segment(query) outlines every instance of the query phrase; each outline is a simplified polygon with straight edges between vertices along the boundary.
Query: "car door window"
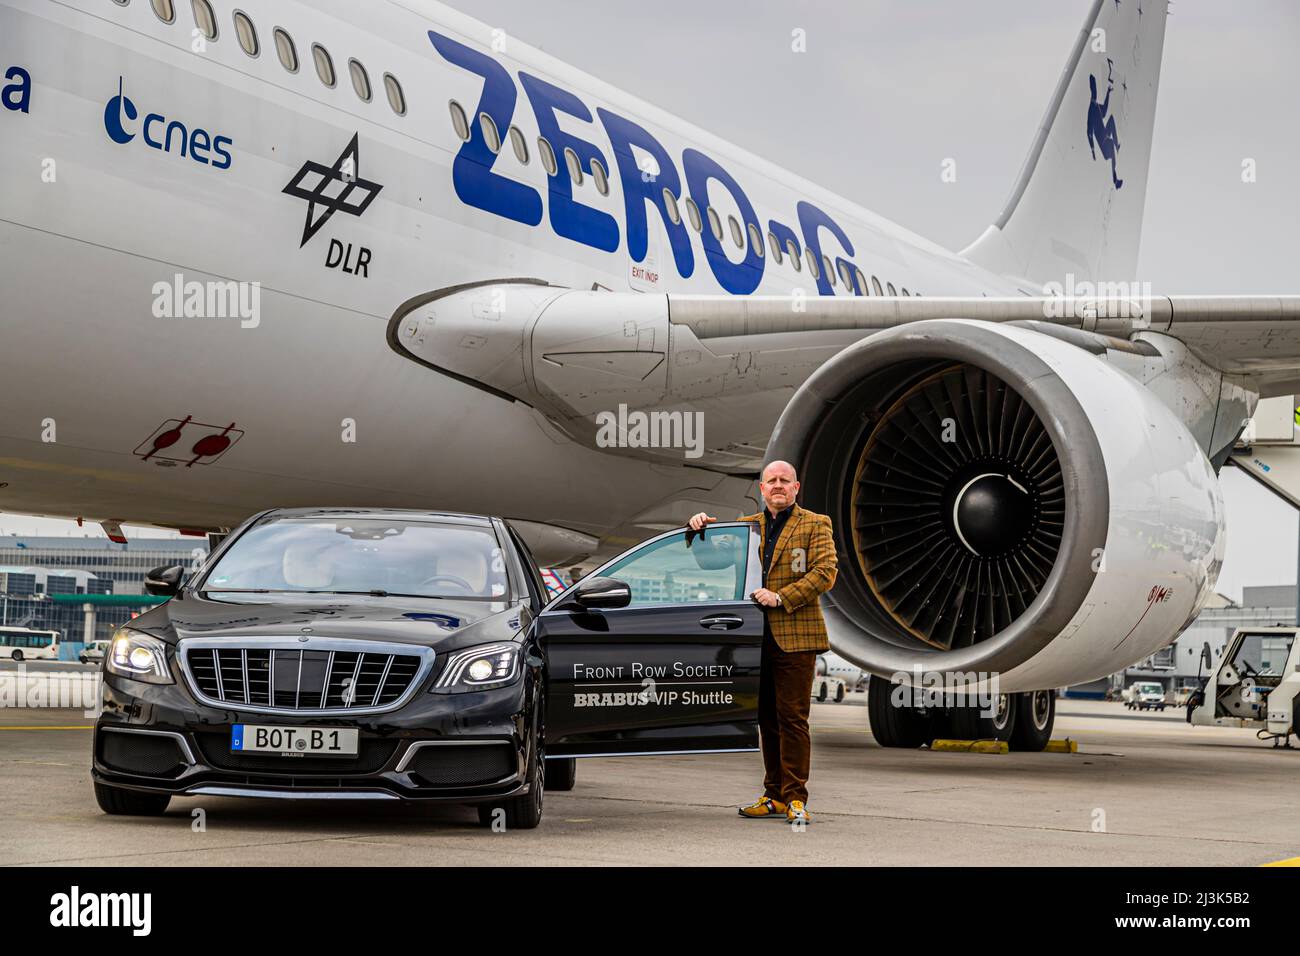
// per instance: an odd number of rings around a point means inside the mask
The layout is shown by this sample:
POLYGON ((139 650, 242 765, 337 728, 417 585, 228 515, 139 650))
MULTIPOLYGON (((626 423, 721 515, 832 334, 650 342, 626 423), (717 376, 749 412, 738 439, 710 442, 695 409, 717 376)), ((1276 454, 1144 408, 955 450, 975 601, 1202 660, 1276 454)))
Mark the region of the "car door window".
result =
POLYGON ((707 529, 705 536, 692 535, 689 544, 685 530, 650 542, 601 571, 601 576, 615 578, 628 584, 632 595, 629 607, 647 607, 660 605, 743 601, 750 530, 743 526, 707 529))

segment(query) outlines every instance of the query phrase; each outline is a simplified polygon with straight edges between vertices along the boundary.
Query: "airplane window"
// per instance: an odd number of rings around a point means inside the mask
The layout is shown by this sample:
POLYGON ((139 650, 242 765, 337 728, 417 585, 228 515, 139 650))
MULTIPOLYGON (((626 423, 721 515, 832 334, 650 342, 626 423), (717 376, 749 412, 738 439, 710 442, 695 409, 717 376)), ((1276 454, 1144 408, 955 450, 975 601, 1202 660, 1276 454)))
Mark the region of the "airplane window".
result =
POLYGON ((240 45, 244 52, 251 57, 256 57, 259 52, 258 40, 255 28, 248 16, 237 10, 233 15, 237 37, 240 45))
POLYGON ((839 274, 846 289, 852 291, 853 287, 853 277, 848 264, 841 260, 839 263, 839 274))
POLYGON ((886 286, 889 296, 898 296, 894 286, 890 283, 886 282, 886 286))
POLYGON ((172 0, 151 0, 151 5, 157 17, 165 23, 170 24, 174 22, 175 18, 175 12, 172 0))
POLYGON ((884 294, 881 284, 878 278, 873 275, 871 279, 875 294, 882 297, 884 294))
POLYGON ((714 208, 710 206, 707 209, 707 215, 709 222, 711 232, 716 240, 721 241, 723 234, 720 217, 714 208))
POLYGON ((548 175, 554 177, 558 172, 558 166, 554 152, 548 140, 543 137, 539 137, 538 142, 539 151, 544 168, 548 175))
POLYGON ((372 97, 371 85, 365 68, 356 59, 349 59, 349 70, 355 91, 360 99, 364 102, 370 102, 372 97))
MULTIPOLYGON (((319 44, 313 44, 312 52, 316 70, 321 81, 327 88, 333 88, 336 83, 336 77, 330 54, 319 44)), ((467 134, 463 138, 469 138, 467 134)), ((463 120, 463 110, 461 114, 463 120)))
POLYGON ((521 130, 516 126, 511 126, 509 132, 509 136, 515 155, 521 165, 527 165, 529 161, 529 153, 525 137, 521 130))
POLYGON ((761 235, 754 223, 748 225, 750 240, 752 246, 760 258, 764 256, 764 249, 761 235))
POLYGON ((383 78, 388 101, 393 111, 398 115, 406 115, 406 104, 403 91, 400 84, 392 74, 385 73, 383 78))
POLYGON ((779 265, 783 263, 783 256, 780 244, 773 232, 768 232, 768 244, 771 250, 774 261, 779 265))
POLYGON ((571 179, 575 185, 581 186, 583 180, 583 176, 579 160, 574 150, 570 147, 565 147, 564 154, 566 163, 571 179))
POLYGON ((744 243, 743 232, 739 223, 734 216, 729 216, 729 225, 733 241, 738 248, 744 248, 744 243))
POLYGON ((609 191, 608 178, 605 170, 602 164, 598 160, 593 157, 590 164, 591 173, 597 189, 602 196, 608 195, 609 191))
POLYGON ((283 67, 290 73, 296 73, 300 67, 294 43, 286 31, 277 27, 273 32, 273 37, 277 51, 278 57, 283 67))
POLYGON ((688 198, 685 201, 688 216, 691 226, 697 233, 701 233, 703 227, 701 217, 697 206, 692 199, 688 198))
POLYGON ((860 292, 861 295, 865 296, 870 294, 868 282, 865 275, 860 268, 855 268, 855 274, 860 292))
POLYGON ((822 263, 829 282, 833 287, 837 285, 836 273, 827 255, 822 255, 822 263))
POLYGON ((679 208, 674 195, 666 186, 663 190, 663 197, 670 221, 675 225, 681 223, 681 217, 679 208))
POLYGON ((797 273, 802 270, 802 263, 796 245, 792 239, 787 239, 787 250, 791 261, 797 273))
POLYGON ((449 108, 454 130, 459 139, 463 141, 469 141, 470 135, 468 121, 464 111, 460 104, 453 100, 449 102, 449 108))
POLYGON ((215 40, 217 36, 217 24, 213 10, 208 0, 192 0, 192 9, 196 24, 204 37, 208 40, 215 40))
POLYGON ((820 279, 820 271, 818 262, 816 257, 813 253, 811 249, 805 248, 805 255, 810 272, 815 279, 820 279))
POLYGON ((485 112, 479 114, 479 124, 486 144, 489 150, 494 154, 499 152, 501 144, 500 136, 494 120, 485 112))

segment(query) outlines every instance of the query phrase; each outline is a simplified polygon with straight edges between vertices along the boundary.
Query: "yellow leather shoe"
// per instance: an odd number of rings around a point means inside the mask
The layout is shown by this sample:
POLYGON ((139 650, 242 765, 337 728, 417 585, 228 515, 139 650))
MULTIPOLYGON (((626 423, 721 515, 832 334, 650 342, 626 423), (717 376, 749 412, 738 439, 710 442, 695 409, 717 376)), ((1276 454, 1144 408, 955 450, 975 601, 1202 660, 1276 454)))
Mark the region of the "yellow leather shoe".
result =
POLYGON ((792 825, 805 825, 811 822, 811 817, 805 806, 804 801, 792 800, 789 805, 786 813, 788 822, 792 825))
POLYGON ((781 818, 787 811, 786 805, 782 803, 764 795, 750 805, 740 808, 738 812, 741 817, 758 819, 763 818, 781 818))

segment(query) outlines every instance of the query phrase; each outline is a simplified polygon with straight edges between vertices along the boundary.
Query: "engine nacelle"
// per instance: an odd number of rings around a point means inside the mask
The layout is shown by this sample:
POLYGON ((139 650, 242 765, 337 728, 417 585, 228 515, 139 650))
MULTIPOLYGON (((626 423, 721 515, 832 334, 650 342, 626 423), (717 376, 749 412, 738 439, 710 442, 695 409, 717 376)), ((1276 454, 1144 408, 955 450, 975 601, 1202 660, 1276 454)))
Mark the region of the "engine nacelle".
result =
POLYGON ((937 320, 882 331, 843 350, 803 383, 783 413, 769 446, 769 457, 789 460, 799 469, 805 506, 833 517, 841 564, 837 587, 823 600, 833 645, 840 654, 882 677, 904 672, 998 675, 1002 692, 1044 689, 1090 680, 1117 671, 1165 646, 1191 621, 1214 586, 1224 553, 1223 503, 1217 477, 1201 448, 1171 410, 1137 382, 1098 357, 1063 341, 1021 328, 964 320, 937 320))

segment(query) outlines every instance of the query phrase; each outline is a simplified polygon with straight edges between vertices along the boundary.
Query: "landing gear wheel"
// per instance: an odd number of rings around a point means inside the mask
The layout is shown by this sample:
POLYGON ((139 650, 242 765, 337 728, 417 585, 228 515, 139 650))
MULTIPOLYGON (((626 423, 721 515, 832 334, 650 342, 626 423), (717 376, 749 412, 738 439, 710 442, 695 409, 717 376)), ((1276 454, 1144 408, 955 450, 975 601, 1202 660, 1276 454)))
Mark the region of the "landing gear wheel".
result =
POLYGON ((893 685, 885 679, 872 674, 869 682, 867 703, 870 728, 873 736, 882 747, 917 748, 930 741, 930 722, 928 717, 917 709, 906 704, 899 706, 892 699, 893 685))
POLYGON ((825 703, 828 698, 828 691, 827 686, 824 682, 820 688, 817 697, 818 703, 825 703))
POLYGON ((1019 700, 1009 744, 1010 750, 1037 752, 1044 749, 1051 737, 1054 723, 1055 709, 1055 690, 1043 690, 1018 694, 1019 700))
POLYGON ((841 683, 837 688, 835 699, 835 703, 839 703, 843 701, 845 696, 845 688, 841 683))
POLYGON ((545 760, 544 775, 544 785, 546 791, 563 792, 573 791, 576 782, 576 758, 554 759, 545 760))
POLYGON ((1015 725, 1018 694, 1001 694, 994 700, 993 716, 985 716, 981 704, 962 704, 951 707, 949 711, 953 737, 963 740, 995 740, 1008 741, 1015 725))
POLYGON ((111 815, 148 816, 162 815, 168 807, 170 796, 166 794, 159 794, 128 790, 109 786, 96 782, 94 788, 96 800, 101 810, 111 815))

